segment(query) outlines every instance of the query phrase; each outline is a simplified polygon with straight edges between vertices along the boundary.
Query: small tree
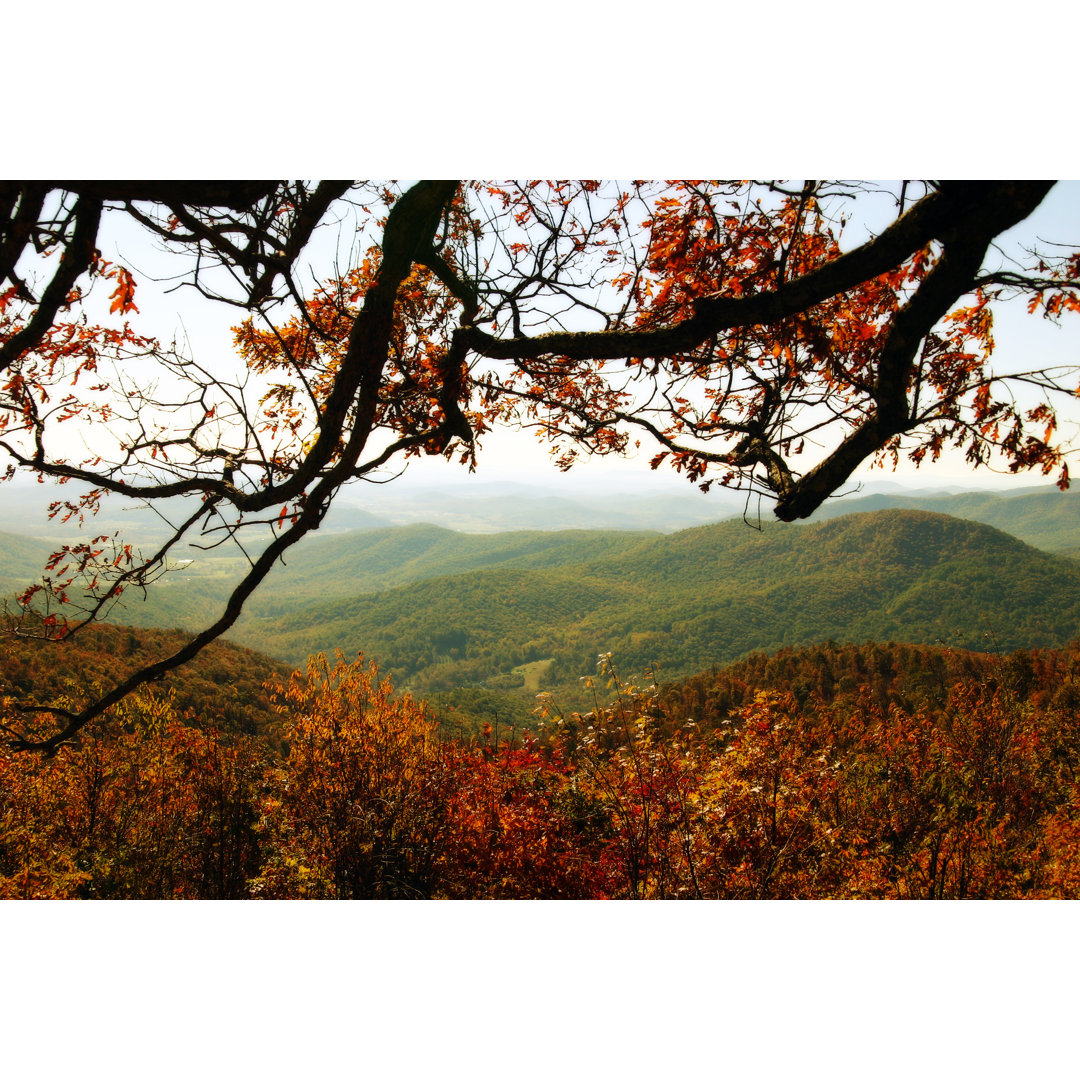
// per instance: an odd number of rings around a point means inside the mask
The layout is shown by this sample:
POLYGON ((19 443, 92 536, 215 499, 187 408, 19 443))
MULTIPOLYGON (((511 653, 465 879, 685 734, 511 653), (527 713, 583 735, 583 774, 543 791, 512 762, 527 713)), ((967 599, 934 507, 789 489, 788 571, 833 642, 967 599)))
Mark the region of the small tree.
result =
POLYGON ((274 774, 263 815, 263 829, 267 837, 264 869, 254 888, 256 895, 340 899, 409 899, 430 897, 445 815, 445 772, 434 723, 423 708, 407 697, 394 698, 389 683, 378 679, 377 670, 360 660, 348 664, 339 656, 333 668, 323 655, 310 658, 306 673, 297 672, 278 697, 287 718, 284 733, 289 746, 287 759, 274 774))

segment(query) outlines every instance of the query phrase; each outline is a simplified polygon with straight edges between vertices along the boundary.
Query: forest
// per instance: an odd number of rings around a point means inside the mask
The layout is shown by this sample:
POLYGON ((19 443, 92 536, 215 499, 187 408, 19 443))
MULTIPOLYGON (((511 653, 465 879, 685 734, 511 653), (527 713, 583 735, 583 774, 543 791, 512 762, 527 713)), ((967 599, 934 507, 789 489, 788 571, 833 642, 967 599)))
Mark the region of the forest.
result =
MULTIPOLYGON (((599 657, 590 710, 566 712, 551 694, 540 695, 538 724, 530 728, 485 725, 473 734, 442 724, 429 706, 400 694, 364 659, 312 657, 302 671, 268 671, 247 651, 222 647, 177 684, 131 696, 104 721, 53 758, 0 751, 0 897, 12 899, 836 899, 1075 898, 1080 874, 1080 646, 989 654, 939 646, 826 644, 763 654, 673 684, 632 683, 609 653, 599 657), (221 687, 237 688, 265 674, 265 695, 239 713, 221 687)), ((3 672, 50 692, 52 660, 36 644, 2 656, 3 672)), ((96 653, 124 653, 132 631, 101 627, 96 653)))
MULTIPOLYGON (((474 732, 486 721, 532 726, 536 692, 554 692, 568 709, 589 707, 580 679, 599 652, 615 652, 623 666, 669 682, 756 652, 829 640, 934 643, 995 652, 1066 645, 1080 628, 1080 574, 1073 559, 1024 544, 1012 535, 978 523, 904 508, 852 513, 814 525, 748 524, 741 518, 667 534, 607 529, 466 534, 431 526, 384 527, 317 538, 310 558, 278 569, 238 623, 230 638, 295 669, 314 653, 364 653, 398 689, 427 700, 459 728, 474 732)), ((195 630, 218 608, 231 561, 196 551, 146 598, 116 607, 108 621, 159 628, 156 634, 140 636, 140 650, 127 645, 124 675, 159 660, 187 640, 171 628, 195 630)), ((1046 546, 1069 548, 1080 504, 1055 491, 1009 497, 1010 528, 1046 546)), ((48 554, 47 542, 8 535, 5 581, 13 592, 48 554)), ((106 686, 106 664, 87 652, 81 681, 106 686)), ((971 505, 970 496, 956 495, 930 504, 959 511, 971 505)), ((36 699, 44 703, 56 680, 45 680, 36 699)), ((256 686, 236 687, 249 700, 256 686)), ((86 628, 86 642, 95 642, 95 627, 86 628)))
MULTIPOLYGON (((566 544, 474 571, 434 576, 368 594, 339 583, 336 597, 289 607, 285 588, 282 612, 239 627, 238 640, 296 665, 310 653, 346 646, 375 658, 398 686, 426 695, 465 686, 510 687, 524 685, 523 665, 546 663, 540 688, 568 694, 594 654, 613 650, 632 671, 654 668, 665 678, 691 675, 709 665, 728 662, 749 652, 829 639, 934 642, 995 650, 1067 644, 1080 626, 1080 571, 1073 561, 1033 549, 1002 532, 966 521, 913 511, 879 511, 811 525, 749 527, 740 519, 652 538, 602 532, 593 542, 607 541, 608 551, 599 557, 589 549, 589 534, 565 536, 566 544)), ((436 533, 436 551, 451 547, 452 537, 436 533)), ((417 529, 409 538, 427 540, 417 529)))

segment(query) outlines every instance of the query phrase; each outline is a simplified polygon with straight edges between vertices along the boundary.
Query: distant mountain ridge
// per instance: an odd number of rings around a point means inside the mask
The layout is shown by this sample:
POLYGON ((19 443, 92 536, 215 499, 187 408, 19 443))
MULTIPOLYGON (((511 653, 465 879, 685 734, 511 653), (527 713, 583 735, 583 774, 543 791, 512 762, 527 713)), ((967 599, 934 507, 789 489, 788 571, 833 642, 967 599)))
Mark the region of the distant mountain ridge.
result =
MULTIPOLYGON (((690 486, 676 490, 658 485, 648 473, 636 487, 623 477, 608 490, 569 484, 561 488, 508 482, 449 483, 440 488, 401 484, 346 489, 332 507, 319 536, 340 536, 349 532, 425 524, 470 534, 530 531, 602 530, 671 532, 745 515, 749 522, 773 519, 768 501, 715 487, 707 496, 690 486)), ((913 489, 878 480, 864 496, 855 491, 831 498, 810 520, 815 521, 881 509, 921 509, 990 524, 1045 550, 1080 552, 1080 498, 1049 485, 1009 491, 913 489)), ((47 522, 46 506, 53 500, 78 496, 74 486, 9 483, 0 486, 0 530, 53 543, 85 538, 88 529, 99 535, 123 531, 126 540, 149 546, 166 538, 167 526, 154 512, 105 499, 97 516, 88 519, 84 529, 47 522)), ((178 504, 170 509, 177 518, 186 516, 187 506, 178 504)), ((169 503, 158 506, 168 516, 169 503)), ((248 538, 258 546, 258 536, 248 538)))
MULTIPOLYGON (((420 487, 414 483, 345 489, 335 501, 319 530, 322 535, 416 524, 430 524, 465 533, 492 533, 510 531, 562 531, 571 529, 671 531, 717 520, 742 512, 747 496, 721 489, 706 495, 689 486, 680 489, 660 488, 646 479, 638 486, 623 481, 611 490, 589 490, 568 484, 564 489, 500 482, 449 483, 441 487, 420 487)), ((73 486, 10 484, 0 487, 0 530, 38 538, 54 535, 76 536, 80 532, 74 522, 67 528, 48 521, 47 508, 51 501, 77 498, 80 490, 73 486)), ((86 522, 95 532, 110 534, 120 529, 145 544, 166 538, 168 526, 152 511, 105 497, 96 516, 86 522)), ((191 511, 181 499, 158 504, 159 511, 180 521, 191 511)))

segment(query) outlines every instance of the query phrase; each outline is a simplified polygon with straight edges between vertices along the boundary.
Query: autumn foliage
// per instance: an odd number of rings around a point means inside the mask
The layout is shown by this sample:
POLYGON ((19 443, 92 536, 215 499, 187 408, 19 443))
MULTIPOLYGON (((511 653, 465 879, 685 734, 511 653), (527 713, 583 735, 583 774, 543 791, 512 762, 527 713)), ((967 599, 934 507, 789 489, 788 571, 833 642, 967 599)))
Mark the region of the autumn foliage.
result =
POLYGON ((446 779, 432 719, 408 697, 394 699, 389 684, 361 661, 350 665, 339 659, 333 668, 323 656, 311 658, 306 673, 297 673, 280 692, 280 703, 290 716, 283 733, 289 745, 288 758, 268 776, 270 790, 262 806, 261 827, 271 856, 252 888, 256 896, 322 899, 406 899, 431 896, 437 855, 445 817, 446 779))
POLYGON ((239 899, 248 895, 247 882, 259 869, 259 848, 255 831, 258 796, 266 764, 265 753, 253 739, 229 739, 178 722, 168 701, 140 696, 131 698, 103 726, 55 762, 24 755, 3 755, 0 762, 0 896, 8 898, 183 899, 239 899))
POLYGON ((470 741, 442 736, 428 707, 393 693, 371 664, 319 657, 273 691, 288 751, 278 754, 264 739, 192 727, 168 698, 133 695, 103 723, 52 759, 6 751, 0 757, 0 896, 11 898, 532 898, 765 899, 792 898, 1072 898, 1080 887, 1080 723, 1080 652, 1074 649, 996 657, 927 648, 825 646, 756 659, 671 688, 626 686, 603 656, 593 711, 562 716, 550 699, 540 737, 515 731, 497 742, 491 730, 470 741), (782 677, 788 689, 767 686, 782 677))

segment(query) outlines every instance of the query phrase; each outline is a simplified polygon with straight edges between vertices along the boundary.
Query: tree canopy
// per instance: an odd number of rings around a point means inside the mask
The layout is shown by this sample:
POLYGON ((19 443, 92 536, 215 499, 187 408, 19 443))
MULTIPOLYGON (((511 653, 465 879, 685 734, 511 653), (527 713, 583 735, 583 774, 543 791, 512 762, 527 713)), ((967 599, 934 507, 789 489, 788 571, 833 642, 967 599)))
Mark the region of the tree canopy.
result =
POLYGON ((866 460, 930 462, 957 448, 974 467, 996 461, 1068 482, 1067 449, 1056 436, 1058 396, 1076 394, 1077 370, 994 363, 994 306, 1011 298, 1055 321, 1080 307, 1080 253, 1052 241, 1021 265, 1003 261, 994 240, 1033 213, 1052 182, 905 182, 890 186, 844 182, 529 182, 39 181, 0 183, 0 443, 9 478, 21 470, 75 486, 79 493, 53 504, 54 515, 83 519, 107 496, 160 505, 176 527, 159 549, 141 554, 119 536, 96 536, 56 551, 41 582, 24 593, 9 629, 67 637, 103 615, 123 591, 150 586, 184 543, 234 544, 249 554, 250 568, 216 620, 180 650, 141 670, 84 707, 11 705, 4 729, 16 746, 52 751, 135 688, 184 663, 234 624, 245 602, 287 550, 319 526, 336 494, 351 481, 387 479, 396 463, 427 454, 477 466, 485 435, 501 424, 534 428, 564 470, 583 454, 618 454, 634 443, 655 444, 652 468, 672 467, 706 489, 714 484, 765 493, 783 521, 807 517, 866 460), (100 236, 117 219, 139 230, 140 242, 158 247, 173 283, 238 311, 231 354, 204 356, 139 331, 137 273, 102 256, 100 236), (308 262, 321 250, 328 266, 311 281, 308 262))

